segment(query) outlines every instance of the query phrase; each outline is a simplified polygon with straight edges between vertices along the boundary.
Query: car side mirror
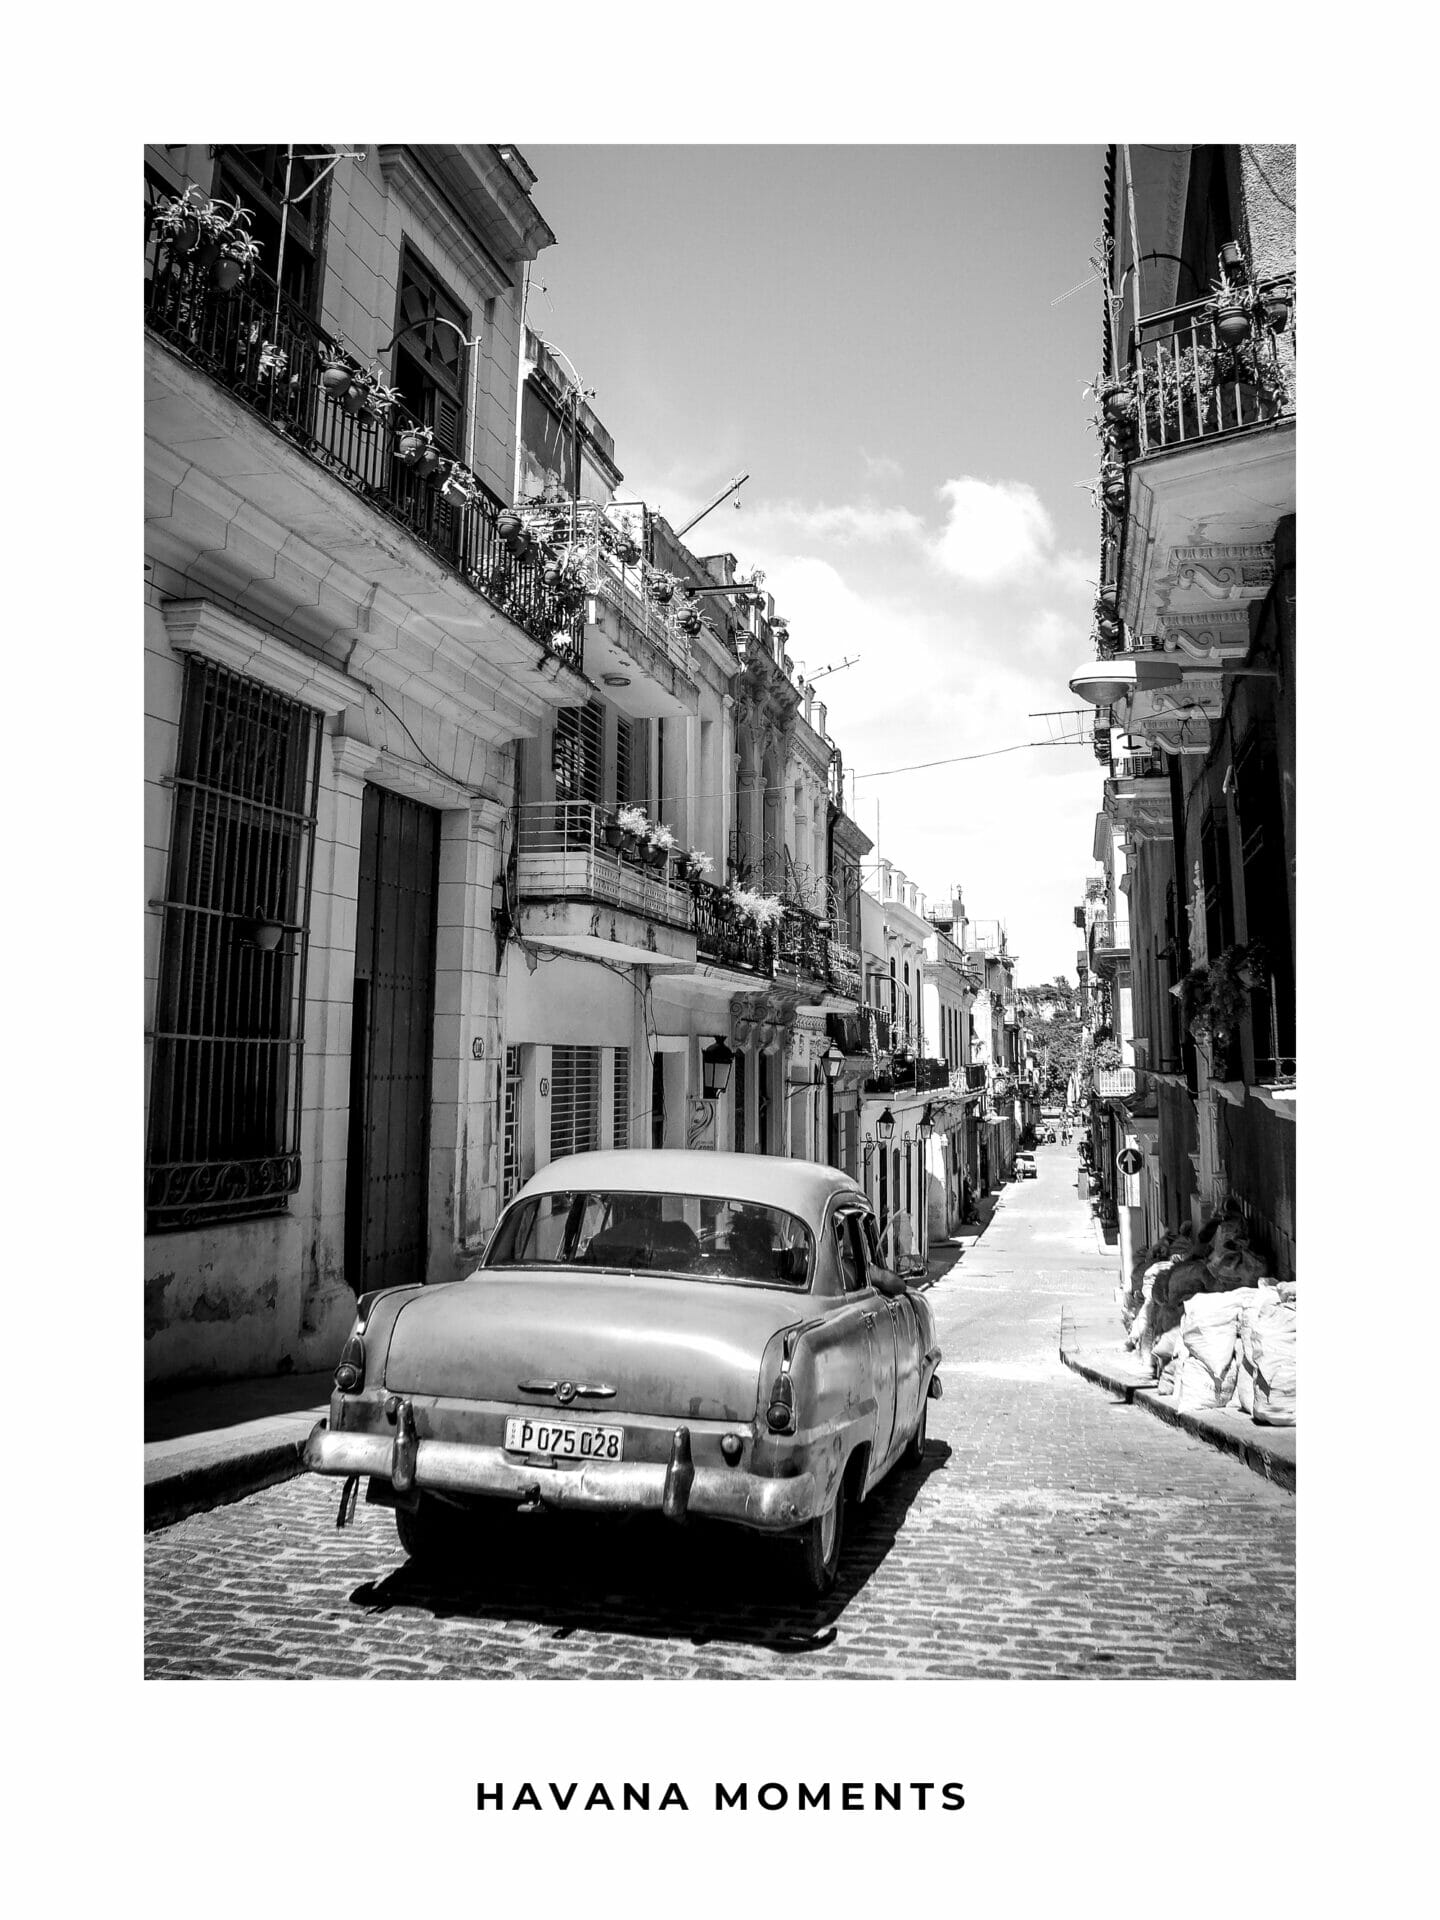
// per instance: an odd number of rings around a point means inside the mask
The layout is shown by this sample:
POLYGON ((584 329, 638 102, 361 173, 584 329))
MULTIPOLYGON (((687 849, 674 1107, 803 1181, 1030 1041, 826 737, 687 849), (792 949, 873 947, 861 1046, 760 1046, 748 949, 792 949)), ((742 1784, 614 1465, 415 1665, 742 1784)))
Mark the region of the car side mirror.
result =
POLYGON ((899 1274, 884 1268, 872 1269, 872 1283, 876 1291, 886 1298, 895 1298, 904 1295, 907 1289, 905 1279, 899 1274))

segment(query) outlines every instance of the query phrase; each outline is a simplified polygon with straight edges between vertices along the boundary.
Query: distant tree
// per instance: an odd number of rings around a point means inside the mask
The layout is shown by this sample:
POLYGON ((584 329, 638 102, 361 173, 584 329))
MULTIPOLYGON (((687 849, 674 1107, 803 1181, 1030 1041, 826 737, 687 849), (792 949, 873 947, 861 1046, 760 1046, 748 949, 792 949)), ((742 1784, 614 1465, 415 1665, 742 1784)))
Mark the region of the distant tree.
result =
POLYGON ((1052 1104, 1063 1099, 1070 1079, 1079 1059, 1082 1024, 1075 1011, 1075 990, 1064 977, 1057 975, 1051 983, 1020 989, 1021 994, 1054 1006, 1054 1016, 1045 1029, 1046 1054, 1041 1098, 1052 1104))

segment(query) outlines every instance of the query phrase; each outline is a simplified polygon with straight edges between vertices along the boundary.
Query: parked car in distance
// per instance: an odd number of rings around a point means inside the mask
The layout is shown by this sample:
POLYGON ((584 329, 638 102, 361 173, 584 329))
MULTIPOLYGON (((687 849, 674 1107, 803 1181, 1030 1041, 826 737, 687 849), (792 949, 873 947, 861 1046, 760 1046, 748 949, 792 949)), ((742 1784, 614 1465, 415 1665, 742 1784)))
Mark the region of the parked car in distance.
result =
POLYGON ((1014 1171, 1016 1180, 1027 1178, 1037 1178, 1036 1164, 1033 1153, 1025 1151, 1016 1154, 1014 1171))
POLYGON ((478 1270, 461 1281, 363 1295, 337 1370, 328 1418, 311 1433, 304 1460, 312 1471, 344 1477, 339 1525, 364 1478, 369 1501, 394 1507, 401 1546, 412 1559, 443 1559, 504 1505, 713 1518, 785 1538, 810 1591, 823 1594, 836 1578, 848 1507, 865 1499, 898 1462, 918 1467, 924 1453, 928 1400, 941 1394, 935 1321, 928 1302, 883 1265, 877 1223, 864 1190, 835 1168, 755 1155, 668 1150, 577 1154, 551 1163, 528 1182, 501 1216, 478 1270))

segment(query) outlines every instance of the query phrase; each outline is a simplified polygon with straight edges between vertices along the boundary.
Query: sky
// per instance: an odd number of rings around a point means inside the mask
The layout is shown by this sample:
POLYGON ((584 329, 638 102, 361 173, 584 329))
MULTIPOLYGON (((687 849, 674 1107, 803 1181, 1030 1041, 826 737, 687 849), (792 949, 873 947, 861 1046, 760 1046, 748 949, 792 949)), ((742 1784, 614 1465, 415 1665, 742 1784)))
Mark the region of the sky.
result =
POLYGON ((625 495, 642 498, 678 528, 739 472, 751 479, 686 537, 696 553, 734 552, 745 575, 757 565, 790 628, 790 653, 805 678, 847 659, 857 663, 817 680, 859 825, 933 901, 960 885, 970 918, 1004 922, 1021 983, 1073 972, 1078 940, 1071 915, 1088 873, 1102 775, 1088 743, 1000 753, 1050 734, 1033 713, 1076 709, 1067 677, 1087 660, 1100 527, 1087 490, 1099 461, 1083 390, 1100 360, 1101 304, 1090 261, 1102 224, 1102 147, 527 146, 536 203, 557 237, 533 267, 527 319, 573 363, 615 445, 625 495), (888 770, 987 752, 996 756, 904 774, 888 770))

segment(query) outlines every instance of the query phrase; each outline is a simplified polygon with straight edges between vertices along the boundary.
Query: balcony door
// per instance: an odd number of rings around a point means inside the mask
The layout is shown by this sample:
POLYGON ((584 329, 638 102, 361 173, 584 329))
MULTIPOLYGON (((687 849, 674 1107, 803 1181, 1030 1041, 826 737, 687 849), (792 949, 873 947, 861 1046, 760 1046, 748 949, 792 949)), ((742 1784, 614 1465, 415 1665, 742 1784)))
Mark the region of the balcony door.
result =
POLYGON ((438 813, 404 797, 367 784, 362 809, 351 1064, 351 1093, 346 1202, 346 1275, 355 1292, 424 1281, 428 1246, 428 1171, 439 822, 438 813))
MULTIPOLYGON (((468 350, 464 342, 472 335, 470 315, 408 243, 402 249, 396 315, 392 378, 408 414, 432 431, 435 449, 449 461, 465 460, 465 401, 468 373, 468 350)), ((392 467, 391 491, 412 526, 446 555, 459 551, 460 513, 443 501, 437 486, 397 460, 392 467)))

